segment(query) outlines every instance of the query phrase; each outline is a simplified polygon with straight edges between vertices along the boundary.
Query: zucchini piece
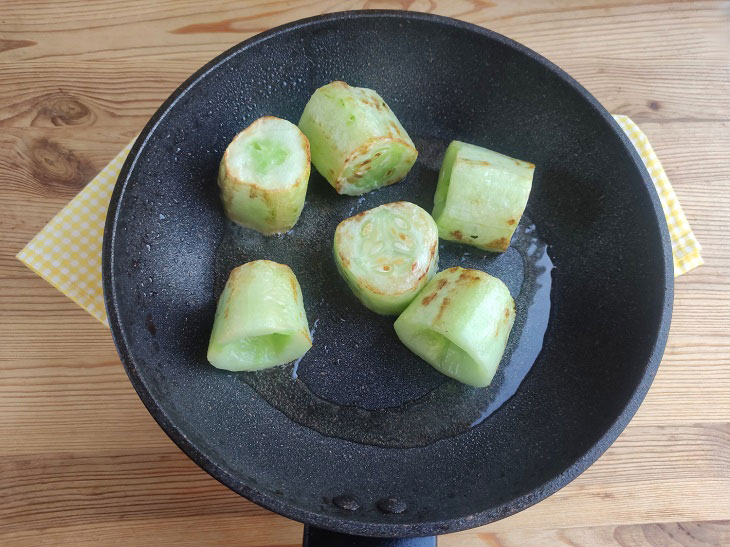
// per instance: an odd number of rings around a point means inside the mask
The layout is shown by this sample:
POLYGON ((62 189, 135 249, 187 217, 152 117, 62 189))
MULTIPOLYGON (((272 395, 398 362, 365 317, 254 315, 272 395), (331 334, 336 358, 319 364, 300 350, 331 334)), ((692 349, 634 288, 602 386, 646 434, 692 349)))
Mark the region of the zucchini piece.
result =
POLYGON ((440 171, 434 199, 433 217, 439 229, 439 236, 443 239, 461 242, 491 251, 502 252, 508 248, 513 234, 524 211, 531 189, 535 165, 518 160, 481 147, 453 140, 447 149, 440 171))
POLYGON ((302 357, 312 346, 301 290, 295 275, 288 266, 266 260, 257 260, 237 267, 230 274, 218 303, 207 355, 209 362, 217 368, 233 371, 254 371, 284 364, 302 357))
POLYGON ((395 322, 394 327, 399 339, 411 350, 442 373, 463 383, 477 387, 486 387, 491 383, 503 355, 515 318, 514 302, 507 288, 502 281, 478 270, 453 267, 437 274, 395 322))
POLYGON ((293 227, 301 214, 305 199, 310 171, 310 160, 309 143, 305 135, 291 122, 271 116, 266 116, 258 119, 237 135, 225 150, 220 166, 218 180, 225 212, 230 219, 237 223, 257 230, 266 235, 285 232, 293 227))
POLYGON ((438 261, 438 233, 434 221, 426 211, 414 204, 402 201, 382 205, 349 218, 341 222, 335 231, 334 244, 335 260, 339 271, 353 292, 366 307, 379 314, 394 315, 402 312, 436 272, 438 261))
POLYGON ((376 92, 366 88, 352 87, 344 82, 334 81, 316 90, 305 107, 298 126, 310 141, 312 162, 319 172, 335 189, 339 194, 358 195, 396 182, 404 178, 416 161, 417 151, 412 141, 390 108, 376 92))

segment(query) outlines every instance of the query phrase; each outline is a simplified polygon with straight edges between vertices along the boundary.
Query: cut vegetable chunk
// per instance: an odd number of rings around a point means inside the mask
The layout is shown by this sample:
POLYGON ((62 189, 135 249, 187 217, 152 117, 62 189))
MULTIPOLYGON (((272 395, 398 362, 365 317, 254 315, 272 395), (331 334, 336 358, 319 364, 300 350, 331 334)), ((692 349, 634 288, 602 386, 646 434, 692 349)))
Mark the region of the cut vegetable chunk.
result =
POLYGON ((392 315, 402 312, 436 272, 438 261, 438 232, 434 221, 426 211, 414 204, 407 202, 395 202, 380 206, 344 220, 337 227, 334 239, 334 253, 337 266, 341 274, 352 290, 365 306, 379 314, 392 315))
POLYGON ((220 165, 218 180, 225 212, 230 219, 240 224, 257 230, 267 235, 287 231, 295 225, 301 213, 305 199, 310 171, 310 160, 309 143, 305 135, 293 123, 271 116, 267 116, 258 119, 236 136, 226 149, 220 165))
POLYGON ((503 355, 515 317, 514 302, 507 287, 498 279, 478 270, 454 267, 437 274, 395 322, 394 327, 399 338, 408 348, 445 375, 472 386, 485 387, 491 383, 503 355))
POLYGON ((209 362, 217 368, 233 371, 255 371, 287 363, 303 356, 312 346, 300 285, 289 266, 266 260, 257 260, 238 267, 231 272, 218 303, 207 355, 209 362))
POLYGON ((452 141, 447 149, 440 171, 434 201, 433 217, 439 229, 439 236, 443 239, 461 242, 491 251, 503 252, 509 247, 510 241, 523 213, 530 193, 535 166, 530 163, 514 159, 490 150, 458 141, 452 141))
POLYGON ((340 194, 357 195, 391 184, 403 179, 416 161, 417 151, 412 141, 390 108, 375 91, 365 88, 352 87, 342 81, 335 81, 316 90, 305 107, 298 126, 309 139, 311 147, 312 162, 319 172, 340 194))

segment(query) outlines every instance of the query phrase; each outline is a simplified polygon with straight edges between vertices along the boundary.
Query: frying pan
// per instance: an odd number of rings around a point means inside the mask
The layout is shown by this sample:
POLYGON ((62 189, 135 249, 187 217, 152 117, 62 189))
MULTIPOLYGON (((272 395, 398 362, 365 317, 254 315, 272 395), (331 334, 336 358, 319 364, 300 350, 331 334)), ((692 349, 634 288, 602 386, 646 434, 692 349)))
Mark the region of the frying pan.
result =
POLYGON ((612 118, 590 94, 556 66, 525 47, 488 30, 440 16, 393 11, 359 11, 310 18, 267 31, 232 48, 197 71, 161 106, 138 138, 120 174, 109 207, 103 249, 103 279, 110 327, 129 378, 153 417, 186 454, 223 484, 258 504, 306 524, 305 539, 312 545, 344 537, 334 533, 383 538, 428 536, 486 524, 526 508, 566 485, 600 456, 625 427, 645 395, 660 363, 670 321, 673 291, 671 248, 659 201, 641 161, 612 118), (343 218, 383 203, 404 199, 430 210, 441 156, 452 138, 474 143, 538 165, 527 210, 508 252, 498 255, 449 242, 440 242, 441 269, 456 265, 480 268, 503 279, 516 299, 518 318, 494 384, 483 390, 464 387, 439 374, 400 345, 392 330, 393 319, 376 316, 358 303, 338 276, 330 251, 334 228, 343 218), (337 195, 313 169, 302 219, 289 234, 268 238, 230 224, 223 215, 216 184, 218 162, 231 137, 261 115, 275 115, 295 122, 315 88, 335 79, 378 90, 392 108, 419 148, 419 160, 405 181, 358 198, 337 195), (301 284, 315 346, 300 363, 258 373, 232 373, 215 369, 204 358, 217 299, 230 269, 241 263, 263 257, 291 265, 301 284))

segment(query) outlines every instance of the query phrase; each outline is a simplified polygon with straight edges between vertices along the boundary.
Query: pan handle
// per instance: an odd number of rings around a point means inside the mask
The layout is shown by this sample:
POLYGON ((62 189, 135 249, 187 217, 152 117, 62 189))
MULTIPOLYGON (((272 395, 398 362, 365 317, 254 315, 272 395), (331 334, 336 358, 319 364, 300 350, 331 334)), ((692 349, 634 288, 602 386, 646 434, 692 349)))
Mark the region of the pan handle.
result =
POLYGON ((380 538, 368 537, 344 534, 311 526, 305 524, 303 536, 303 547, 436 547, 437 541, 435 536, 412 538, 380 538))

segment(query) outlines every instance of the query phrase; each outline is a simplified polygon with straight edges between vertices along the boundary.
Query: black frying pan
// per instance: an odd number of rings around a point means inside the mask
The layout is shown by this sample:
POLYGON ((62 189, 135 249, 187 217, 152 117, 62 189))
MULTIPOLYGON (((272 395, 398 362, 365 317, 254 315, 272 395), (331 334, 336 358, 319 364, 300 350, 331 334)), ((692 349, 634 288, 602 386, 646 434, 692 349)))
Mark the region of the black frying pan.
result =
POLYGON ((122 170, 110 204, 103 249, 104 288, 111 330, 131 381, 152 415, 184 452, 223 484, 260 505, 315 527, 364 536, 399 537, 438 534, 481 525, 522 510, 564 486, 596 460, 628 423, 647 391, 661 359, 670 320, 673 290, 671 248, 659 201, 641 161, 610 115, 575 81, 539 55, 493 32, 451 19, 418 13, 367 11, 334 14, 300 21, 257 35, 216 58, 187 80, 161 107, 142 132, 122 170), (515 297, 519 316, 494 385, 482 391, 446 379, 405 349, 392 331, 392 321, 365 310, 340 280, 330 253, 335 224, 353 213, 402 198, 430 210, 440 161, 448 141, 456 138, 491 148, 538 165, 526 214, 507 254, 497 255, 442 241, 440 268, 460 265, 483 269, 504 279, 515 297), (420 150, 418 162, 405 181, 359 198, 338 196, 313 169, 304 213, 292 233, 271 239, 233 226, 224 219, 215 181, 219 160, 230 138, 262 114, 296 121, 313 89, 335 79, 378 90, 398 116, 420 150), (207 364, 205 354, 218 293, 232 267, 260 257, 290 264, 301 282, 315 345, 293 372, 293 365, 253 374, 220 372, 207 364))

